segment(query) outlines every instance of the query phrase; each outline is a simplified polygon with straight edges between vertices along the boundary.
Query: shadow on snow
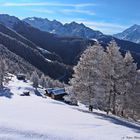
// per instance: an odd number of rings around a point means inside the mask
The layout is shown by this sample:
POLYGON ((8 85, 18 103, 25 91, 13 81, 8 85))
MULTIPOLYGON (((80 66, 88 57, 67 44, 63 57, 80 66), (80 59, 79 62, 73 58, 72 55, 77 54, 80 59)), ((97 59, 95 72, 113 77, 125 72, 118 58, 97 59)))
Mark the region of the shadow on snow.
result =
POLYGON ((130 122, 127 122, 130 120, 126 120, 122 118, 117 117, 119 118, 116 117, 118 116, 114 117, 116 116, 111 116, 109 115, 96 112, 91 112, 81 109, 76 108, 76 110, 86 113, 93 114, 98 118, 101 119, 106 120, 112 123, 123 126, 130 128, 137 133, 140 133, 140 126, 138 124, 134 124, 130 122))
POLYGON ((11 98, 12 98, 13 93, 11 93, 9 88, 4 87, 3 89, 0 89, 0 97, 5 97, 10 99, 11 98))

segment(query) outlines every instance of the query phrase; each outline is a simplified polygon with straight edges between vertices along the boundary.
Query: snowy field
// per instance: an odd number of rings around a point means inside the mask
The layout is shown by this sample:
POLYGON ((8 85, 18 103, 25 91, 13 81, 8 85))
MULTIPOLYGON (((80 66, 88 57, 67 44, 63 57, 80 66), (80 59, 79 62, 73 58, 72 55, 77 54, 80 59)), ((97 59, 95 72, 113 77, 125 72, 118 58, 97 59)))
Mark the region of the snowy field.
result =
POLYGON ((133 140, 135 139, 140 140, 140 126, 119 119, 115 117, 107 116, 104 113, 97 111, 90 113, 83 107, 78 107, 70 106, 60 102, 53 100, 49 98, 43 98, 34 94, 34 90, 30 84, 19 81, 14 77, 10 83, 9 83, 8 87, 11 91, 7 91, 7 95, 3 94, 0 98, 0 140, 126 140, 130 138, 133 140), (30 90, 32 94, 29 96, 19 96, 24 90, 30 90))

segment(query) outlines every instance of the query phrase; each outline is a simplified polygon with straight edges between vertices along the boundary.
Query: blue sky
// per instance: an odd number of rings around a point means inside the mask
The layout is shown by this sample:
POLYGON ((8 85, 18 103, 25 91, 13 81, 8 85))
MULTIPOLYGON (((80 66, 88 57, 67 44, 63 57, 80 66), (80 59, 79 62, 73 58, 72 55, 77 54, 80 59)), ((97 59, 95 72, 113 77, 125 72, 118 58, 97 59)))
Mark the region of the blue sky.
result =
POLYGON ((32 16, 47 18, 51 20, 55 19, 60 21, 63 23, 75 21, 79 23, 84 23, 86 26, 90 27, 95 30, 99 30, 107 34, 112 34, 117 33, 122 31, 128 27, 134 24, 140 24, 140 0, 5 0, 0 0, 0 14, 4 13, 16 16, 22 19, 26 17, 34 17, 32 16))

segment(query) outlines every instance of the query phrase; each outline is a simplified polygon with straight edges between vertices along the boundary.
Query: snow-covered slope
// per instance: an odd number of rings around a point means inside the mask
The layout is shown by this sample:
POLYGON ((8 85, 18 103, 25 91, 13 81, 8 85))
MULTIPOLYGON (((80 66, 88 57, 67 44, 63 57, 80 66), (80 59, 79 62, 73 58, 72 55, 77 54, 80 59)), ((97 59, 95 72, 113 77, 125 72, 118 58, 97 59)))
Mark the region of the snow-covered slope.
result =
POLYGON ((140 127, 137 125, 131 124, 114 117, 108 116, 101 112, 97 111, 93 112, 94 113, 89 113, 86 108, 81 106, 77 107, 67 105, 61 102, 55 101, 49 98, 44 98, 34 95, 34 90, 30 84, 19 81, 14 77, 7 87, 10 89, 13 94, 10 98, 4 97, 0 97, 0 140, 118 140, 127 139, 128 136, 135 137, 140 137, 140 127), (18 96, 25 90, 31 91, 31 96, 18 96))

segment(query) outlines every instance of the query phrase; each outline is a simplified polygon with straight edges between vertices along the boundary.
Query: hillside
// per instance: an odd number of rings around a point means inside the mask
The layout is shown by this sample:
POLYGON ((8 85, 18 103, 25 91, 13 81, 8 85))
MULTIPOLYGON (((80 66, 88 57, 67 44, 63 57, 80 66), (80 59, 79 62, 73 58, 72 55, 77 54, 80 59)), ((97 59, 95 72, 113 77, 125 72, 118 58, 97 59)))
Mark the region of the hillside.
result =
POLYGON ((51 51, 49 52, 54 52, 62 58, 63 62, 64 63, 70 65, 71 65, 75 62, 74 61, 81 51, 85 50, 90 43, 91 45, 91 42, 95 42, 86 39, 74 37, 58 37, 57 35, 48 33, 49 32, 41 31, 38 29, 26 24, 25 22, 20 22, 22 23, 19 23, 14 26, 14 30, 20 34, 33 42, 37 45, 46 50, 51 51))
MULTIPOLYGON (((25 83, 16 79, 14 76, 8 85, 7 84, 7 89, 4 94, 0 91, 1 97, 1 102, 0 109, 2 113, 0 119, 0 139, 7 140, 7 139, 14 140, 18 139, 23 140, 27 139, 34 140, 59 140, 98 140, 96 139, 105 140, 121 140, 124 136, 124 138, 129 137, 140 137, 140 126, 136 124, 128 122, 122 119, 112 116, 108 116, 103 113, 105 112, 97 111, 95 109, 93 113, 89 113, 86 108, 82 105, 78 107, 74 106, 70 106, 64 103, 47 98, 43 98, 35 95, 34 89, 32 87, 30 83, 25 83), (21 93, 26 90, 30 90, 31 96, 20 96, 21 93), (10 96, 2 96, 4 95, 8 95, 10 96), (8 88, 10 90, 9 94, 8 88)), ((42 95, 44 90, 40 90, 42 95)))
POLYGON ((29 63, 19 56, 9 50, 4 46, 1 44, 0 45, 0 55, 2 59, 4 59, 9 69, 8 68, 8 72, 16 74, 19 73, 27 73, 25 74, 30 73, 30 74, 34 71, 39 71, 37 72, 41 74, 41 71, 40 71, 35 67, 29 63))
POLYGON ((0 24, 0 32, 1 32, 13 38, 14 38, 19 41, 25 44, 29 47, 32 47, 30 48, 37 50, 35 51, 39 51, 39 53, 41 53, 44 57, 53 61, 56 60, 57 61, 61 61, 61 58, 55 54, 50 52, 46 50, 45 51, 41 51, 40 47, 35 44, 21 35, 19 34, 15 31, 10 28, 7 27, 9 26, 3 26, 7 24, 2 25, 4 24, 0 24))
POLYGON ((51 62, 46 59, 40 53, 36 50, 29 47, 25 44, 21 42, 16 40, 16 39, 9 36, 0 32, 0 43, 2 44, 9 49, 9 50, 18 55, 36 67, 46 74, 55 79, 60 77, 66 73, 67 73, 67 71, 64 65, 62 64, 57 63, 59 62, 51 62))
POLYGON ((66 67, 63 63, 60 63, 61 59, 59 56, 55 55, 55 53, 52 53, 46 50, 44 50, 30 41, 25 38, 13 30, 4 26, 0 24, 0 44, 2 44, 10 51, 19 56, 25 60, 29 63, 34 66, 47 75, 55 79, 62 77, 65 73, 66 76, 62 79, 59 80, 66 81, 69 77, 69 75, 70 69, 66 67))

